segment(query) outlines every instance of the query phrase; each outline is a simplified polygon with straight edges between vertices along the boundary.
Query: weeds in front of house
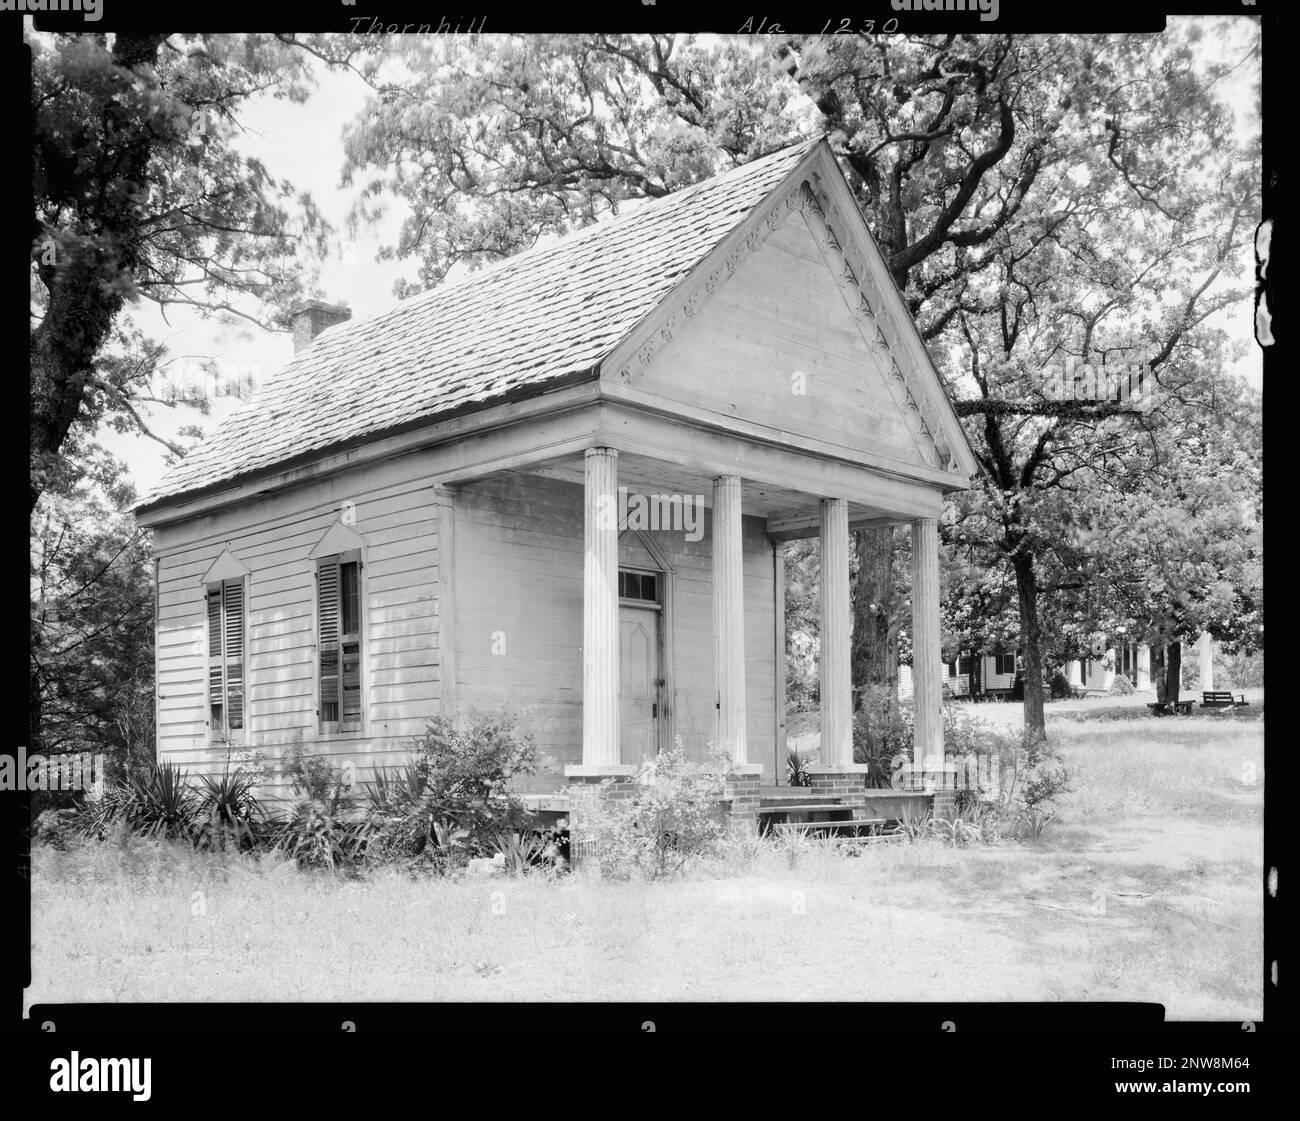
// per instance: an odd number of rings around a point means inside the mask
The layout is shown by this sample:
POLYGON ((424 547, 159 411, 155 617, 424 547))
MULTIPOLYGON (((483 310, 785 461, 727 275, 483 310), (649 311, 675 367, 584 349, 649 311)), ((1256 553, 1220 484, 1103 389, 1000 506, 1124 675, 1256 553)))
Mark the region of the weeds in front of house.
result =
MULTIPOLYGON (((722 806, 723 775, 730 762, 724 755, 715 755, 706 763, 689 762, 679 738, 672 748, 642 762, 631 779, 629 797, 608 789, 587 797, 573 820, 573 842, 591 854, 603 877, 621 881, 638 875, 653 880, 679 875, 693 862, 715 853, 725 834, 722 806)), ((601 786, 612 787, 611 779, 601 786)))
POLYGON ((220 776, 204 776, 196 785, 183 770, 169 763, 155 764, 108 787, 99 798, 88 798, 67 818, 44 822, 38 831, 61 845, 73 839, 141 838, 181 842, 200 850, 251 850, 282 855, 299 866, 356 873, 370 866, 389 864, 423 871, 450 872, 503 852, 507 867, 518 871, 557 864, 560 846, 555 832, 540 829, 522 803, 508 792, 514 779, 535 769, 533 742, 505 715, 489 714, 457 722, 437 717, 415 744, 414 760, 402 768, 378 770, 359 799, 338 766, 295 745, 281 759, 281 768, 294 794, 288 808, 269 813, 258 798, 261 765, 246 752, 220 776))

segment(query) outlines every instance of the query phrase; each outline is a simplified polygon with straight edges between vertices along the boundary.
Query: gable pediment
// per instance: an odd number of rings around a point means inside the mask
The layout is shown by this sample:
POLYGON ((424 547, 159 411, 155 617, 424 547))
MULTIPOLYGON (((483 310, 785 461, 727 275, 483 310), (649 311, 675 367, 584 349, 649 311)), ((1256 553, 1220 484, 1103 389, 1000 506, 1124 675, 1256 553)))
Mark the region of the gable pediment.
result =
POLYGON ((339 520, 333 523, 309 553, 309 557, 314 560, 323 557, 354 551, 364 551, 366 543, 365 539, 351 526, 339 520))
POLYGON ((201 584, 206 585, 232 580, 242 579, 248 575, 250 570, 231 549, 227 546, 201 578, 201 584))
POLYGON ((842 449, 878 466, 955 488, 964 487, 977 467, 957 416, 883 260, 826 145, 819 147, 819 158, 800 168, 684 281, 648 321, 613 353, 603 369, 609 384, 655 394, 842 449))

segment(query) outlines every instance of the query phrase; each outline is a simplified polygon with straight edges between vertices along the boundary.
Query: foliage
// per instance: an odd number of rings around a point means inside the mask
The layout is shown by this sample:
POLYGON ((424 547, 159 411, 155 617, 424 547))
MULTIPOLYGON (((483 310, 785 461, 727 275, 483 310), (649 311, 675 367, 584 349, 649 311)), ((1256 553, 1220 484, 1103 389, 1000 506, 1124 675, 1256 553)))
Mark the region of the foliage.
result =
POLYGON ((30 264, 34 321, 30 344, 32 387, 30 505, 64 472, 65 442, 75 424, 93 430, 102 422, 152 436, 138 407, 147 399, 161 400, 152 385, 162 348, 131 333, 119 319, 128 303, 139 299, 252 318, 265 306, 284 310, 302 291, 311 266, 309 250, 322 251, 324 227, 308 197, 270 176, 262 164, 240 151, 238 114, 257 94, 302 99, 310 80, 305 53, 272 36, 127 34, 112 36, 33 32, 26 37, 32 52, 33 214, 30 264))
POLYGON ((55 809, 51 808, 40 811, 36 816, 32 824, 31 835, 32 840, 60 850, 65 850, 85 835, 82 812, 75 808, 55 809))
POLYGON ((1073 694, 1069 681, 1063 671, 1057 670, 1051 676, 1049 684, 1049 697, 1054 700, 1070 698, 1073 694))
POLYGON ((202 803, 190 785, 185 771, 164 760, 141 772, 129 774, 119 782, 107 786, 101 797, 86 800, 81 817, 81 832, 101 840, 111 831, 125 831, 146 838, 193 841, 203 812, 202 803))
POLYGON ((918 810, 910 800, 904 802, 901 807, 899 816, 891 825, 890 832, 903 838, 910 843, 915 843, 930 835, 932 818, 931 809, 918 810))
MULTIPOLYGON (((85 752, 104 755, 106 777, 115 780, 149 765, 154 755, 153 642, 153 569, 146 536, 135 528, 130 517, 85 483, 68 493, 46 495, 34 518, 30 543, 29 750, 46 753, 85 752)), ((129 497, 129 488, 117 496, 129 497)))
POLYGON ((641 762, 632 780, 632 797, 608 797, 609 779, 573 817, 573 842, 591 850, 603 877, 625 879, 636 873, 654 881, 680 873, 690 862, 713 853, 724 833, 720 803, 723 791, 722 774, 730 763, 725 755, 716 754, 705 764, 689 762, 679 740, 673 747, 641 762))
POLYGON ((872 713, 860 709, 853 717, 853 758, 856 763, 866 763, 870 768, 865 781, 870 788, 888 788, 893 784, 894 760, 899 754, 911 759, 914 739, 914 707, 909 700, 894 707, 891 719, 888 708, 879 705, 872 713))
POLYGON ((198 847, 219 849, 252 847, 256 840, 257 830, 264 820, 260 803, 256 793, 256 777, 241 768, 232 773, 229 769, 218 777, 206 775, 201 778, 201 811, 194 838, 198 847))
POLYGON ((807 787, 811 785, 811 778, 807 771, 808 764, 816 761, 812 755, 805 755, 796 749, 792 748, 787 751, 787 770, 786 775, 788 785, 796 787, 807 787))
POLYGON ((475 857, 492 856, 498 849, 497 838, 514 833, 525 834, 534 827, 533 816, 510 790, 516 777, 536 772, 536 750, 530 736, 520 733, 512 716, 501 714, 479 714, 461 721, 439 716, 430 721, 425 735, 416 743, 416 758, 396 772, 379 771, 367 788, 371 809, 372 857, 409 859, 446 870, 475 857))
POLYGON ((276 823, 271 846, 305 867, 322 867, 335 871, 352 867, 364 857, 372 829, 371 823, 357 818, 354 802, 340 769, 327 758, 308 754, 300 743, 293 743, 285 752, 282 765, 292 784, 296 798, 286 818, 276 823))
POLYGON ((493 845, 499 855, 504 858, 505 868, 508 874, 519 875, 538 869, 551 872, 562 870, 567 863, 561 854, 561 828, 528 832, 515 831, 494 835, 493 845))
POLYGON ((1003 810, 1012 821, 1011 832, 1016 836, 1027 836, 1037 839, 1046 825, 1056 816, 1062 799, 1073 788, 1073 776, 1049 741, 1027 729, 1021 749, 1016 753, 1014 775, 1002 796, 1003 810))
POLYGON ((1115 677, 1109 691, 1113 695, 1130 695, 1136 692, 1134 685, 1126 675, 1122 673, 1118 673, 1115 677))

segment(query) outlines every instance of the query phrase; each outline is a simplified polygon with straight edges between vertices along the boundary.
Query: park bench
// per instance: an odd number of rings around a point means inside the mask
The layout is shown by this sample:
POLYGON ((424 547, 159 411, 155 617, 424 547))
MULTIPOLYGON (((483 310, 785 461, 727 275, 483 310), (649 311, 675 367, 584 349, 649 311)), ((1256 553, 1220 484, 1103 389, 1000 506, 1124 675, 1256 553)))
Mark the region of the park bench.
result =
POLYGON ((1177 714, 1188 715, 1192 714, 1193 701, 1189 699, 1174 702, 1166 701, 1148 702, 1147 707, 1152 710, 1153 715, 1159 716, 1171 714, 1171 710, 1177 714))
POLYGON ((1203 691, 1201 707, 1214 709, 1223 708, 1243 707, 1248 705, 1243 693, 1235 699, 1233 694, 1229 691, 1203 691))

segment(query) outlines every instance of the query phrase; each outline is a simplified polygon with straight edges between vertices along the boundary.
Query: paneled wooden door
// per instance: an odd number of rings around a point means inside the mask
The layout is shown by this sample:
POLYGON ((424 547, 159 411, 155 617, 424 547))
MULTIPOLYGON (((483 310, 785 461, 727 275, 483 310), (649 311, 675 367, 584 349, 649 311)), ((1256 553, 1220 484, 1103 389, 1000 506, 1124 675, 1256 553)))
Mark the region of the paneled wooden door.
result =
POLYGON ((619 679, 621 759, 624 764, 637 764, 658 752, 660 708, 659 692, 660 672, 660 611, 654 606, 632 606, 625 603, 620 606, 619 679))

